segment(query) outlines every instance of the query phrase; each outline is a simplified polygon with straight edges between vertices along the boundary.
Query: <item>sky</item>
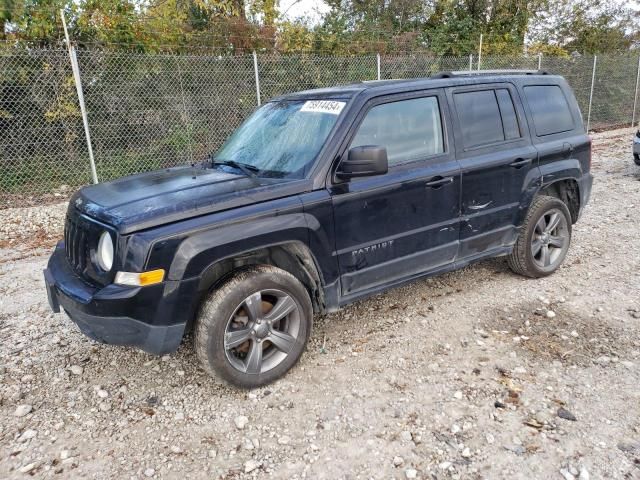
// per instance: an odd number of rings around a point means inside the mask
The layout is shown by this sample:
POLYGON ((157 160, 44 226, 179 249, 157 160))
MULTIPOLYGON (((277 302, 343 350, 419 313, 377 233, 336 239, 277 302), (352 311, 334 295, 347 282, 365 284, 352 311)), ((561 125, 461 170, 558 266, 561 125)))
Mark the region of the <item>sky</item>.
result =
POLYGON ((329 8, 325 2, 321 0, 281 0, 279 9, 288 19, 293 20, 305 17, 312 23, 319 23, 322 14, 328 12, 329 8))

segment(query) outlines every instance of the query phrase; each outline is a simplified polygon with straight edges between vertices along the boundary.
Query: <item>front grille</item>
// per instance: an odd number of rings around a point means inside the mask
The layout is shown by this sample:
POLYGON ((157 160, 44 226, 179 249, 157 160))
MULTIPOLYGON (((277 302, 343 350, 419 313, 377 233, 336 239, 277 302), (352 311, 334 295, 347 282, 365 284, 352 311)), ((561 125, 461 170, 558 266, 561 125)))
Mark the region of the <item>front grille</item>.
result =
POLYGON ((83 274, 86 271, 88 254, 87 232, 80 223, 74 219, 67 216, 65 224, 64 235, 65 247, 67 259, 71 267, 79 274, 83 274))
POLYGON ((67 261, 74 272, 87 283, 93 285, 108 285, 113 279, 113 271, 105 272, 95 265, 93 259, 101 234, 106 231, 111 232, 113 238, 117 237, 114 230, 110 226, 103 224, 92 218, 77 211, 74 207, 70 206, 67 212, 64 231, 64 242, 67 261))

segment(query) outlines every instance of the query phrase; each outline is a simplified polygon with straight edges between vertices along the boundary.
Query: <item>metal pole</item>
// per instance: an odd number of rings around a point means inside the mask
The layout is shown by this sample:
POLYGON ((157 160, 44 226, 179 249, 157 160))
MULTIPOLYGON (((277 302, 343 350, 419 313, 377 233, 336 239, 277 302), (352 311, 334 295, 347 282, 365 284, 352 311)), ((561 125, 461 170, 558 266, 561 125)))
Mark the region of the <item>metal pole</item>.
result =
POLYGON ((478 55, 478 59, 477 70, 480 70, 481 68, 482 49, 483 41, 483 34, 481 34, 480 37, 478 55))
POLYGON ((633 127, 635 123, 635 117, 637 105, 638 93, 639 86, 640 80, 640 58, 639 56, 637 74, 636 79, 633 109, 631 127, 633 127))
POLYGON ((594 55, 593 69, 592 74, 591 87, 590 92, 588 109, 587 128, 587 133, 589 132, 590 126, 590 122, 592 106, 592 102, 594 89, 595 75, 596 74, 597 56, 594 55))
POLYGON ((257 101, 257 105, 259 106, 261 105, 260 84, 259 79, 258 64, 257 55, 255 51, 253 53, 254 68, 255 76, 256 91, 257 101))
POLYGON ((71 45, 70 41, 63 9, 61 9, 60 12, 64 30, 66 42, 69 53, 72 69, 75 84, 84 128, 88 151, 92 178, 94 184, 98 183, 97 173, 93 153, 88 120, 84 99, 79 67, 75 47, 71 45))
POLYGON ((377 79, 380 80, 381 80, 381 58, 379 53, 377 53, 377 79))
POLYGON ((469 57, 469 70, 471 71, 473 67, 473 54, 470 54, 469 57))
POLYGON ((541 70, 542 60, 542 54, 541 51, 538 55, 538 68, 539 72, 541 70))
POLYGON ((183 82, 183 78, 181 70, 178 56, 175 56, 176 67, 178 74, 179 83, 182 103, 183 109, 183 119, 185 124, 187 128, 189 145, 189 155, 190 163, 193 163, 193 151, 192 130, 192 126, 190 121, 190 117, 188 113, 183 82))

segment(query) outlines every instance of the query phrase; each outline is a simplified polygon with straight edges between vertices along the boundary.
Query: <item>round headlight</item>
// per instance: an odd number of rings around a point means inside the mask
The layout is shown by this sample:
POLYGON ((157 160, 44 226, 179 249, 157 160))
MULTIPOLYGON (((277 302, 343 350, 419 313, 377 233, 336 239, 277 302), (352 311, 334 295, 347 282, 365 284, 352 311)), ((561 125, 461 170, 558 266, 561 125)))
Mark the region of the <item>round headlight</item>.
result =
POLYGON ((110 271, 113 265, 114 249, 113 242, 109 233, 105 231, 101 235, 99 240, 96 258, 100 268, 106 271, 110 271))

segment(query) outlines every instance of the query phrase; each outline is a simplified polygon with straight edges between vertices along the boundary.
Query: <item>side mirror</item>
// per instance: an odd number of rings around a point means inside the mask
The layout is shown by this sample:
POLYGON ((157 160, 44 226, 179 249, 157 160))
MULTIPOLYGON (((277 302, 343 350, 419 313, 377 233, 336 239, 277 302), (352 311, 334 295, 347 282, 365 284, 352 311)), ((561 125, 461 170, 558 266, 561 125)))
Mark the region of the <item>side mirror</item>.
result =
POLYGON ((341 162, 336 173, 338 178, 347 180, 351 178, 372 176, 384 174, 388 172, 388 164, 387 151, 385 147, 372 145, 357 146, 349 150, 347 158, 341 162))

